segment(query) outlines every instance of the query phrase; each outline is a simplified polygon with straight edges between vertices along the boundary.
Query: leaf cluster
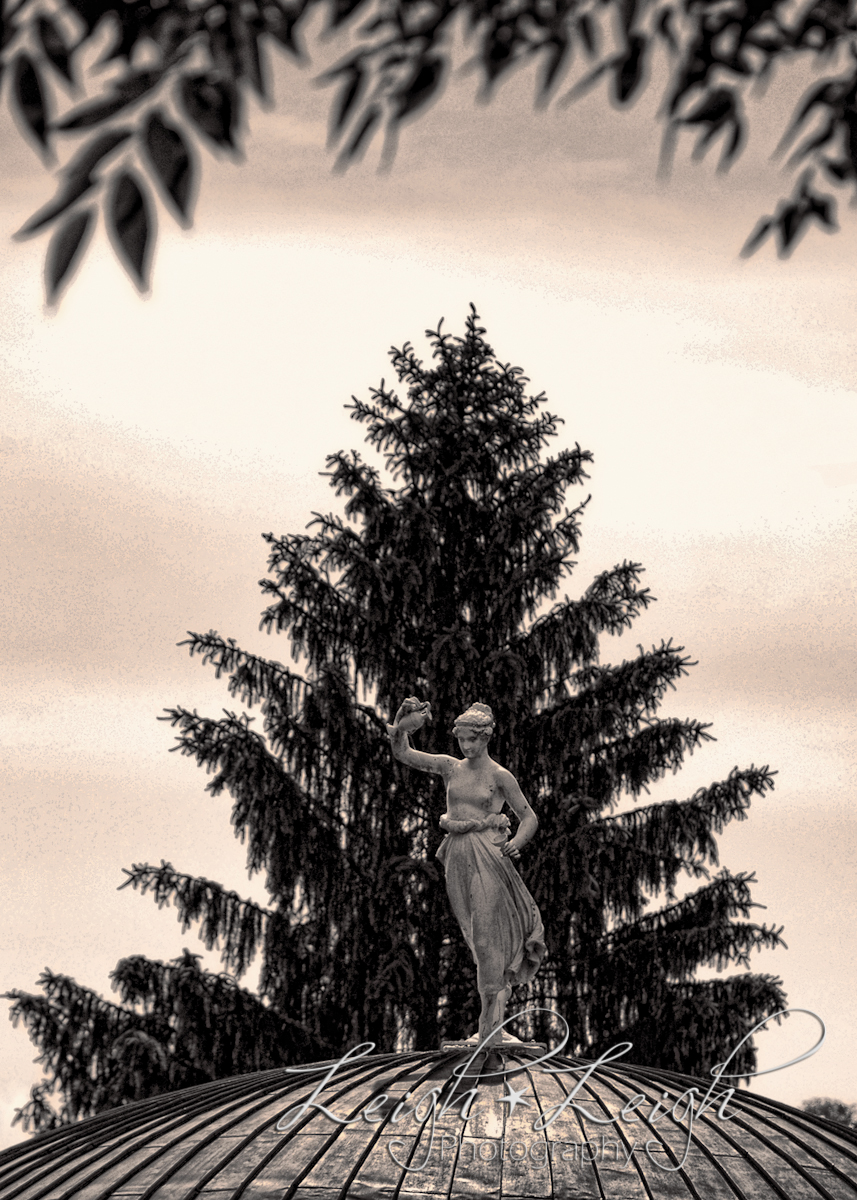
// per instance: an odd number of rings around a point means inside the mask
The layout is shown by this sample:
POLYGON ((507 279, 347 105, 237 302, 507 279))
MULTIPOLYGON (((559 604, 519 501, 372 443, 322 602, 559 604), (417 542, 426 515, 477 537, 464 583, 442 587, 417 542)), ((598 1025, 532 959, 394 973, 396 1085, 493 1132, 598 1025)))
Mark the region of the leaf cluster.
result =
POLYGON ((455 64, 456 34, 463 26, 486 96, 521 64, 537 63, 539 102, 570 102, 605 81, 613 104, 628 108, 648 86, 655 56, 665 55, 670 68, 662 108, 664 127, 662 169, 667 169, 683 132, 696 133, 696 158, 720 142, 722 170, 736 160, 747 139, 746 95, 769 80, 775 68, 799 58, 813 60, 826 77, 803 98, 783 136, 782 149, 803 138, 786 166, 801 170, 793 196, 760 223, 743 248, 750 255, 771 232, 788 255, 813 219, 829 230, 835 229, 835 199, 817 189, 817 176, 853 189, 857 184, 857 44, 854 12, 846 0, 815 0, 798 8, 788 0, 337 0, 133 0, 59 0, 49 14, 38 0, 21 0, 2 15, 0 65, 11 76, 8 95, 22 128, 48 160, 57 141, 73 137, 83 143, 59 173, 57 195, 19 231, 22 238, 54 227, 45 267, 48 299, 55 302, 79 261, 94 226, 99 198, 119 259, 140 290, 148 287, 155 234, 156 195, 182 224, 190 224, 199 175, 197 145, 236 156, 240 150, 248 95, 270 102, 266 60, 270 43, 299 60, 305 57, 300 30, 322 2, 331 29, 346 29, 352 46, 318 81, 334 88, 329 132, 341 168, 361 157, 375 135, 385 130, 387 160, 393 154, 401 124, 420 115, 440 94, 455 64), (106 42, 96 68, 86 71, 83 64, 106 42), (574 74, 575 82, 562 93, 563 81, 574 74))
POLYGON ((853 1129, 857 1128, 857 1104, 850 1104, 837 1100, 825 1097, 816 1097, 804 1102, 801 1106, 802 1110, 815 1116, 821 1117, 827 1120, 839 1123, 853 1129))

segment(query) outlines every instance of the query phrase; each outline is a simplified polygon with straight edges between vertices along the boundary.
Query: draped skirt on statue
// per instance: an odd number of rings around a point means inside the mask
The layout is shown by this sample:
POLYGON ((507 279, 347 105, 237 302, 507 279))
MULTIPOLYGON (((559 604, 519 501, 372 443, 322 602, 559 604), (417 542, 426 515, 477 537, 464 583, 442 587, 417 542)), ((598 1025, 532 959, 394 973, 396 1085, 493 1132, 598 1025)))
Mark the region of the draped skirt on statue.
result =
POLYGON ((456 820, 444 815, 439 825, 448 833, 436 855, 444 866, 447 890, 452 908, 477 967, 477 986, 481 996, 494 995, 512 985, 526 983, 534 977, 545 953, 544 929, 537 906, 510 859, 499 852, 508 839, 509 819, 505 815, 491 814, 484 819, 456 820))

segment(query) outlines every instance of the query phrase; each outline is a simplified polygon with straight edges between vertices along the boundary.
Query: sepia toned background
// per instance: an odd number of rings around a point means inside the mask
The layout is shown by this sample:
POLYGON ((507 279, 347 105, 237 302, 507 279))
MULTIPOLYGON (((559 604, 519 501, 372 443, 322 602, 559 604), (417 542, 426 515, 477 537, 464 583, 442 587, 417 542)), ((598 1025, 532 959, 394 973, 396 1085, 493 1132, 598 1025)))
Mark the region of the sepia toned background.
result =
MULTIPOLYGON (((322 475, 326 453, 362 445, 343 405, 391 373, 385 353, 443 318, 458 333, 472 300, 501 359, 520 364, 565 423, 555 446, 577 442, 595 454, 581 555, 567 590, 579 594, 597 572, 626 558, 642 562, 656 603, 623 639, 603 639, 606 663, 670 637, 697 661, 663 711, 712 722, 713 741, 652 790, 652 799, 680 798, 750 762, 777 769, 776 790, 720 838, 722 865, 757 874, 758 919, 783 926, 789 949, 755 956, 751 969, 782 976, 792 1006, 819 1014, 828 1040, 809 1060, 762 1076, 752 1087, 794 1105, 819 1094, 854 1103, 857 820, 853 809, 857 456, 857 218, 843 206, 843 231, 832 238, 813 231, 788 263, 767 247, 749 262, 737 258, 742 241, 787 185, 768 155, 803 81, 776 79, 758 108, 750 149, 727 177, 691 161, 683 143, 670 181, 657 180, 656 93, 619 115, 597 91, 573 108, 534 111, 531 79, 517 75, 489 106, 474 104, 474 77, 455 76, 440 103, 405 132, 392 170, 379 174, 376 155, 338 176, 325 149, 327 95, 312 85, 313 70, 276 69, 276 110, 252 113, 244 164, 206 157, 194 230, 183 233, 162 210, 152 295, 138 299, 100 231, 57 314, 42 307, 43 241, 13 243, 9 236, 52 191, 51 180, 5 116, 1 131, 4 185, 0 199, 0 472, 3 836, 0 842, 3 926, 0 989, 32 989, 45 965, 109 996, 109 971, 124 954, 174 958, 186 944, 216 970, 218 960, 146 897, 117 889, 130 863, 163 859, 264 901, 228 824, 230 800, 206 796, 204 774, 176 755, 161 710, 179 704, 215 715, 232 704, 224 686, 176 645, 187 631, 215 629, 249 649, 285 661, 288 645, 258 632, 266 532, 295 531, 337 503, 322 475)), ((8 1124, 39 1075, 25 1032, 0 1023, 0 1147, 25 1136, 8 1124)), ((760 1036, 760 1068, 770 1070, 804 1053, 818 1036, 812 1018, 796 1015, 760 1036)))

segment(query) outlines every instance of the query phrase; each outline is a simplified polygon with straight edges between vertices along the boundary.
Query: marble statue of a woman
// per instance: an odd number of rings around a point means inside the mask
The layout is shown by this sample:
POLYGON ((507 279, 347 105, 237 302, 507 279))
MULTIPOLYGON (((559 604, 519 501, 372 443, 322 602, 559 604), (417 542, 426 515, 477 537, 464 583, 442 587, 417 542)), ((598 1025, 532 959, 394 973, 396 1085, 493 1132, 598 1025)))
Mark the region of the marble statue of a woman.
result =
POLYGON ((436 855, 444 866, 447 890, 451 905, 476 964, 481 1008, 478 1032, 479 1043, 488 1045, 505 1016, 505 1007, 513 986, 533 979, 545 954, 544 931, 538 908, 513 864, 536 831, 539 823, 513 775, 489 757, 486 746, 495 726, 492 710, 485 704, 474 704, 456 720, 452 730, 464 758, 424 753, 412 748, 408 735, 431 718, 430 705, 411 697, 402 704, 388 729, 395 758, 408 766, 441 775, 446 785, 447 810, 439 824, 447 834, 436 855), (510 837, 510 820, 501 810, 507 803, 521 822, 514 837, 510 837))

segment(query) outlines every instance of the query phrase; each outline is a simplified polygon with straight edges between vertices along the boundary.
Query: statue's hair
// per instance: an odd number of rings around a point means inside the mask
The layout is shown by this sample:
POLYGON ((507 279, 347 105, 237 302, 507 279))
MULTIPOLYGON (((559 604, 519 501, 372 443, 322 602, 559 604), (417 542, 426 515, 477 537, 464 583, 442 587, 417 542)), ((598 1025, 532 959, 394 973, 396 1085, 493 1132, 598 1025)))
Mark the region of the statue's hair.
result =
POLYGON ((487 737, 493 732, 495 725, 492 709, 487 705, 480 703, 473 703, 466 711, 456 718, 453 727, 454 734, 465 728, 473 730, 477 733, 487 737))

